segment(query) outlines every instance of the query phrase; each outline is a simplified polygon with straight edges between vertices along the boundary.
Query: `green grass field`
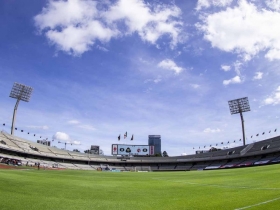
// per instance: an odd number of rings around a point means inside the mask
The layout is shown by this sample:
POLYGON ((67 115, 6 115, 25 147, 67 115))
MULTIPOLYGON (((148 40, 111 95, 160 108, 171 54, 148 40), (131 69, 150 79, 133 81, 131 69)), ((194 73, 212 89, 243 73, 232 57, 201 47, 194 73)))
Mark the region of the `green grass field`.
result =
POLYGON ((175 209, 244 209, 271 209, 275 210, 280 209, 280 164, 276 165, 226 170, 204 171, 178 172, 154 172, 148 173, 126 172, 120 172, 75 171, 69 170, 62 171, 42 170, 0 170, 0 210, 29 209, 46 209, 50 210, 55 209, 61 210, 82 209, 117 209, 124 210, 151 209, 155 210, 160 209, 168 210, 175 209))

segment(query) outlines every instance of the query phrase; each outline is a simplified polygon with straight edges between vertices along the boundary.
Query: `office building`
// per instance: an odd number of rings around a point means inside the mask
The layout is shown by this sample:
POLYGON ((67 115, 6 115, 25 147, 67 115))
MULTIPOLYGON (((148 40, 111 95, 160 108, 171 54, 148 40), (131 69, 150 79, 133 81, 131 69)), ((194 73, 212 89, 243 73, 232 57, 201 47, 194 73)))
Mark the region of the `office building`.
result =
POLYGON ((148 138, 148 145, 153 146, 154 146, 154 153, 157 154, 161 154, 161 136, 159 135, 149 135, 148 138))

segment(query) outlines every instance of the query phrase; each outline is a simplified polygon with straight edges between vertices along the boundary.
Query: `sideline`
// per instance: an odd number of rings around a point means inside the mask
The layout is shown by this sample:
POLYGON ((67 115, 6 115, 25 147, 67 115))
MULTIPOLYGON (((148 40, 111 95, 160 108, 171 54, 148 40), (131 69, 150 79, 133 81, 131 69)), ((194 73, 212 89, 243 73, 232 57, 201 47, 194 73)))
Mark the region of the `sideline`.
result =
POLYGON ((280 199, 280 197, 270 200, 268 200, 263 202, 248 206, 247 206, 240 208, 234 209, 237 210, 241 210, 253 207, 262 205, 268 203, 275 201, 280 199))

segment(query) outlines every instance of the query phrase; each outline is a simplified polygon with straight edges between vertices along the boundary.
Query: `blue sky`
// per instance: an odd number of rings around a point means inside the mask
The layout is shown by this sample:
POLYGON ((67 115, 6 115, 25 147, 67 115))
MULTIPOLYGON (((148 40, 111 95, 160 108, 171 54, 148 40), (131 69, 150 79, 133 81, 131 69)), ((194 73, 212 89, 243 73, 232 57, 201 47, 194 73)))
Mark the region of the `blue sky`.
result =
POLYGON ((67 145, 67 150, 78 149, 82 151, 93 145, 100 145, 107 156, 111 154, 111 144, 117 143, 143 145, 147 144, 149 135, 162 135, 162 151, 166 150, 169 155, 193 154, 198 147, 208 149, 210 145, 227 146, 231 147, 241 145, 238 140, 242 138, 240 116, 230 114, 228 100, 249 97, 251 111, 244 114, 247 143, 257 141, 279 134, 275 132, 267 133, 279 127, 280 78, 280 0, 211 0, 163 1, 123 0, 93 1, 89 0, 47 1, 30 0, 27 5, 24 0, 2 0, 0 4, 0 91, 1 99, 0 118, 3 129, 9 132, 15 100, 8 97, 14 82, 25 84, 34 88, 30 103, 21 102, 18 109, 16 127, 23 129, 23 133, 16 131, 16 135, 36 142, 39 136, 50 139, 55 138, 54 145, 60 148, 65 147, 57 141, 81 143, 77 145, 67 145), (123 134, 128 131, 128 139, 123 139, 123 134), (37 136, 28 135, 27 131, 37 134, 37 136), (122 137, 121 141, 116 140, 120 133, 122 137), (263 131, 265 135, 255 136, 263 131), (129 140, 133 133, 134 141, 129 140))

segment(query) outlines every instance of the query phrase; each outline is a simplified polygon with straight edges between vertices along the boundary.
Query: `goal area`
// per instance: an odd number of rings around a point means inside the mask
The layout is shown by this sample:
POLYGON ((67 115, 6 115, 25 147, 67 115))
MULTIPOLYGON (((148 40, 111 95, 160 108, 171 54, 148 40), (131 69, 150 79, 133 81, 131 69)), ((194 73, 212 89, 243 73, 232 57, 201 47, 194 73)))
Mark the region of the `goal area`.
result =
POLYGON ((151 167, 149 166, 135 166, 134 169, 135 172, 152 172, 151 167))

